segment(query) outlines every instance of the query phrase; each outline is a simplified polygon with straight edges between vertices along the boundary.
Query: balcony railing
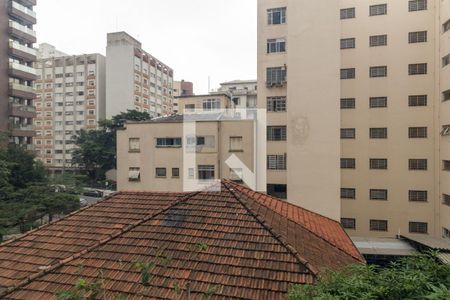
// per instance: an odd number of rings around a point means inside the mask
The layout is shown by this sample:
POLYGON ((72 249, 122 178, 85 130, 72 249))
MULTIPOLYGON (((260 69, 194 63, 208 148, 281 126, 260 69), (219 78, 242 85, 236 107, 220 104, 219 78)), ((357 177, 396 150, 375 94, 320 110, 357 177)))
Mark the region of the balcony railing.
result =
POLYGON ((35 93, 35 91, 33 87, 20 84, 14 83, 10 83, 10 89, 13 89, 29 93, 35 93))
POLYGON ((37 54, 37 50, 33 48, 32 48, 22 45, 15 41, 10 41, 9 43, 9 47, 12 49, 16 49, 16 50, 24 52, 34 56, 38 55, 37 54))
POLYGON ((26 7, 14 1, 12 1, 12 7, 26 14, 31 17, 36 18, 36 14, 33 10, 29 9, 26 7))
POLYGON ((13 69, 25 72, 30 74, 35 75, 37 74, 36 69, 33 68, 16 62, 10 62, 10 69, 13 69))
POLYGON ((14 123, 10 123, 10 128, 13 129, 27 131, 33 131, 35 130, 35 126, 31 124, 14 123))
POLYGON ((36 37, 36 32, 33 30, 29 28, 14 21, 10 20, 9 23, 9 27, 12 28, 16 29, 30 35, 34 37, 36 37))
POLYGON ((11 109, 13 110, 25 112, 29 112, 33 113, 36 112, 36 108, 33 106, 31 106, 23 104, 15 103, 9 103, 11 109))

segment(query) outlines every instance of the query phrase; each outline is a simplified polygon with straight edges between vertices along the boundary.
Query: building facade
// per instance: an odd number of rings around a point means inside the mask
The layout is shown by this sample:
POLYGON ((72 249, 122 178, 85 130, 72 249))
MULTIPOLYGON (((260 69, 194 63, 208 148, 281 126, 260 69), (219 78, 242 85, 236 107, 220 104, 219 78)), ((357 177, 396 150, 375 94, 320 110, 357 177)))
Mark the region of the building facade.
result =
POLYGON ((194 95, 193 87, 193 83, 183 80, 179 81, 174 81, 173 88, 173 94, 174 98, 173 101, 173 111, 174 113, 178 113, 178 101, 177 97, 182 96, 190 96, 194 95))
POLYGON ((207 183, 211 180, 226 179, 241 180, 244 170, 240 168, 231 168, 226 162, 231 155, 236 155, 250 171, 254 171, 254 138, 255 122, 251 120, 230 120, 218 118, 221 114, 200 115, 201 119, 195 121, 195 127, 192 131, 187 131, 187 119, 182 115, 175 115, 158 118, 147 122, 127 123, 125 128, 117 132, 117 176, 118 190, 163 191, 182 192, 190 189, 191 183, 203 182, 207 183))
POLYGON ((107 33, 106 64, 106 97, 108 101, 106 112, 106 117, 109 118, 129 109, 133 109, 144 112, 148 112, 152 117, 171 114, 173 111, 173 69, 169 67, 142 49, 141 43, 126 33, 124 32, 107 33))
POLYGON ((182 96, 176 97, 178 104, 178 113, 182 114, 186 112, 206 112, 210 111, 219 110, 234 109, 235 106, 230 97, 227 93, 215 93, 217 94, 196 95, 186 96, 182 96))
POLYGON ((105 56, 98 54, 84 54, 79 55, 56 57, 41 57, 36 64, 38 78, 35 83, 36 97, 34 103, 37 115, 34 123, 36 130, 35 146, 38 157, 48 168, 56 172, 74 169, 71 153, 74 148, 73 136, 79 133, 81 129, 96 129, 100 120, 105 119, 105 56))
POLYGON ((33 119, 35 116, 35 110, 32 101, 35 96, 35 92, 33 88, 33 82, 36 78, 36 72, 32 64, 36 61, 36 50, 32 47, 36 40, 36 32, 32 29, 36 22, 36 15, 32 7, 36 5, 36 0, 4 0, 0 2, 0 118, 0 132, 7 132, 9 137, 9 142, 22 145, 31 151, 33 149, 32 140, 34 133, 33 119))
MULTIPOLYGON (((400 233, 449 236, 450 218, 450 160, 450 65, 450 1, 403 0, 368 1, 342 0, 332 4, 326 1, 297 1, 259 0, 258 27, 258 84, 259 104, 267 103, 269 126, 288 124, 284 129, 280 129, 275 138, 283 140, 279 147, 285 147, 289 158, 290 144, 297 142, 294 133, 299 122, 290 114, 297 113, 303 115, 301 131, 329 143, 331 137, 340 137, 340 147, 325 148, 328 153, 340 158, 340 165, 330 164, 327 171, 333 174, 340 168, 340 186, 341 214, 336 214, 351 235, 393 236, 400 233), (324 110, 318 120, 333 131, 320 131, 309 114, 318 102, 324 110), (315 31, 332 20, 336 27, 315 31), (331 94, 326 97, 319 94, 324 88, 331 94), (319 15, 324 22, 314 22, 314 15, 319 15), (315 83, 309 80, 320 79, 315 83), (289 60, 298 55, 298 59, 289 60)), ((287 198, 303 178, 292 175, 291 168, 302 168, 313 175, 308 182, 327 167, 322 166, 322 158, 303 151, 295 151, 295 160, 286 162, 285 178, 279 178, 279 183, 287 183, 287 198), (306 164, 307 157, 313 164, 306 164)), ((330 193, 328 198, 303 197, 319 202, 329 198, 336 213, 336 196, 330 193)), ((337 187, 324 177, 319 183, 336 191, 337 187)), ((328 215, 321 207, 310 206, 300 203, 304 206, 328 215)), ((268 183, 275 180, 268 170, 268 183)), ((268 153, 273 152, 269 138, 268 153)), ((316 143, 315 148, 319 151, 324 148, 316 143)), ((268 128, 268 138, 274 130, 268 128)), ((307 140, 301 148, 308 148, 307 140)))
POLYGON ((40 59, 45 59, 55 57, 69 56, 69 55, 57 49, 56 48, 56 47, 50 44, 46 43, 40 43, 38 48, 37 51, 37 58, 40 59))
POLYGON ((229 93, 230 96, 234 104, 237 109, 253 109, 257 107, 257 80, 235 80, 233 81, 225 82, 220 84, 220 87, 217 92, 220 93, 229 93))

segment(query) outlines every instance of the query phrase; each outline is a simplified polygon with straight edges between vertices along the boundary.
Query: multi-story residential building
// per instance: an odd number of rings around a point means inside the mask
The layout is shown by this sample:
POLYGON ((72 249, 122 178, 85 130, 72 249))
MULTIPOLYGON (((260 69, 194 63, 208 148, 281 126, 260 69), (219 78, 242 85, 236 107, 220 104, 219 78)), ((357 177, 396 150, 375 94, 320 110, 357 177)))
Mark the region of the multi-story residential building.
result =
POLYGON ((183 80, 179 81, 174 81, 173 86, 173 94, 174 98, 173 101, 173 111, 174 113, 178 113, 178 101, 177 97, 182 96, 190 96, 194 95, 193 88, 193 84, 194 83, 183 80))
POLYGON ((36 0, 2 0, 0 3, 0 36, 1 40, 0 47, 0 132, 8 132, 9 140, 11 143, 20 144, 32 150, 32 139, 34 135, 33 119, 35 116, 35 110, 32 101, 35 96, 35 92, 33 88, 33 82, 36 78, 36 72, 33 67, 33 63, 36 59, 36 50, 32 47, 36 40, 36 34, 32 27, 36 22, 36 15, 32 7, 36 5, 36 0))
POLYGON ((106 64, 106 97, 108 101, 106 112, 106 117, 108 118, 130 109, 147 112, 152 116, 170 115, 173 111, 173 69, 169 67, 142 49, 141 43, 126 33, 124 32, 107 33, 106 64))
POLYGON ((69 55, 57 49, 56 48, 56 47, 50 44, 46 43, 40 43, 38 48, 37 51, 37 58, 39 59, 55 57, 68 56, 70 56, 69 55))
POLYGON ((286 152, 289 159, 285 171, 268 171, 268 191, 271 183, 286 184, 288 201, 293 194, 314 203, 299 202, 303 206, 335 218, 341 217, 342 223, 351 235, 392 236, 396 234, 428 234, 434 236, 449 236, 450 220, 450 92, 450 1, 412 0, 359 1, 353 0, 330 1, 258 0, 258 81, 259 107, 268 107, 268 155, 286 152), (340 157, 340 184, 336 161, 340 157), (336 138, 342 139, 340 147, 336 146, 336 138), (341 214, 339 210, 338 198, 341 198, 341 214), (340 187, 340 197, 336 196, 340 187), (306 173, 295 172, 301 169, 306 173), (299 146, 294 150, 292 144, 299 146))
POLYGON ((235 80, 233 81, 225 82, 220 84, 220 88, 218 90, 219 93, 229 93, 233 102, 236 108, 241 109, 246 109, 248 108, 253 109, 257 107, 257 80, 235 80))
POLYGON ((205 112, 217 110, 233 109, 235 106, 230 97, 227 93, 216 93, 214 94, 201 95, 181 96, 177 97, 178 107, 178 112, 182 115, 185 111, 190 112, 200 112, 205 111, 205 112))
POLYGON ((252 172, 254 172, 254 143, 255 120, 235 120, 227 118, 224 114, 211 112, 212 114, 194 115, 195 127, 191 132, 186 131, 186 120, 189 116, 178 115, 156 118, 147 122, 127 123, 124 129, 118 131, 117 138, 117 181, 119 190, 166 191, 189 191, 190 181, 207 182, 212 179, 226 179, 241 180, 244 171, 242 167, 230 168, 226 161, 233 154, 252 172))
POLYGON ((36 132, 35 145, 38 157, 45 165, 55 172, 59 172, 73 169, 71 152, 74 148, 73 136, 83 129, 93 129, 97 128, 99 120, 105 119, 105 57, 100 54, 85 54, 79 55, 57 57, 53 56, 40 58, 36 64, 38 78, 35 83, 36 95, 35 103, 37 114, 35 121, 36 132))

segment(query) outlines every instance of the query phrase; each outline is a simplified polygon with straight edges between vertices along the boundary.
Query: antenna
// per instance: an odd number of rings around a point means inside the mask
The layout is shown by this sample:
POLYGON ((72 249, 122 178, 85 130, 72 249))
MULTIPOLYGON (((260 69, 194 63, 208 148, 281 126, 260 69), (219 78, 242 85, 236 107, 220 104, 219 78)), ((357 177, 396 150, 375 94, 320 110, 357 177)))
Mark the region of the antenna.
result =
POLYGON ((208 93, 210 93, 210 77, 208 74, 208 93))
POLYGON ((118 16, 116 16, 116 33, 118 30, 118 16))

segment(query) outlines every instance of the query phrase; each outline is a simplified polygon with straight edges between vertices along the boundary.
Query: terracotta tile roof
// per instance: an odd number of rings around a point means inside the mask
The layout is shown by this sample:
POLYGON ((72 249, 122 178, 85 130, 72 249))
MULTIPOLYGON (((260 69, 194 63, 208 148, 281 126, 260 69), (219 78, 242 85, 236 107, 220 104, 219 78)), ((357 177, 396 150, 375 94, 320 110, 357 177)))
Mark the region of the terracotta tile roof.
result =
POLYGON ((176 299, 190 291, 191 299, 197 299, 212 289, 216 298, 265 299, 279 299, 284 297, 291 283, 314 283, 319 270, 326 267, 337 268, 350 263, 364 262, 362 258, 338 223, 282 201, 252 191, 227 181, 222 184, 222 192, 166 193, 156 193, 120 192, 105 200, 24 235, 15 240, 0 245, 0 299, 56 299, 55 292, 71 289, 78 279, 82 278, 91 282, 100 281, 106 293, 106 299, 113 299, 122 293, 129 299, 176 299), (134 266, 136 262, 149 264, 150 279, 142 283, 142 273, 134 266))

